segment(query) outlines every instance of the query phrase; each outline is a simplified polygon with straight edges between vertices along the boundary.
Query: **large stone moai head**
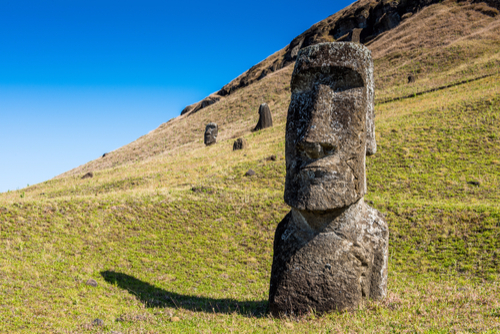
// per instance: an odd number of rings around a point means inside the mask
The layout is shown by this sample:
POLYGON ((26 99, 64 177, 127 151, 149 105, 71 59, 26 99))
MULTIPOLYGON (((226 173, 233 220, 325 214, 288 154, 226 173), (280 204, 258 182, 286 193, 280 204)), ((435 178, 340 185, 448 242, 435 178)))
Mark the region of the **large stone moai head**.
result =
POLYGON ((216 141, 218 133, 218 127, 216 123, 210 123, 206 125, 206 127, 204 137, 204 144, 208 146, 213 144, 217 142, 216 141))
POLYGON ((370 51, 362 45, 353 43, 323 43, 304 48, 298 55, 291 82, 292 96, 288 112, 286 132, 286 165, 285 202, 296 209, 311 211, 327 211, 350 206, 366 194, 365 155, 375 153, 376 147, 374 132, 373 102, 374 96, 373 63, 370 51))

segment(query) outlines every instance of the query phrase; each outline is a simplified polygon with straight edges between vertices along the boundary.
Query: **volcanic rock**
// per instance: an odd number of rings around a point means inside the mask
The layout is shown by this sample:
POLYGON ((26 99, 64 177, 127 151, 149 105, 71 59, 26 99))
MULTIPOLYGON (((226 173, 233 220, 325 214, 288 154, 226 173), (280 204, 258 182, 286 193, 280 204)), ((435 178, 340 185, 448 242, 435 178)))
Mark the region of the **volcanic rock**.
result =
POLYGON ((247 145, 247 141, 243 138, 239 138, 234 142, 233 147, 233 151, 237 150, 241 150, 246 148, 248 144, 247 145))
POLYGON ((210 123, 206 125, 206 128, 204 136, 204 144, 208 146, 216 143, 217 138, 218 134, 218 125, 215 123, 210 123))
POLYGON ((272 121, 272 117, 271 112, 267 104, 265 103, 264 103, 260 105, 259 110, 259 119, 257 124, 253 131, 257 131, 263 129, 273 126, 272 121))
POLYGON ((273 316, 300 315, 313 311, 318 313, 356 309, 363 299, 380 299, 386 296, 388 252, 388 226, 381 214, 363 201, 366 190, 365 155, 376 147, 373 120, 374 89, 373 74, 373 63, 370 51, 359 43, 324 43, 305 48, 299 52, 291 82, 292 95, 287 117, 286 134, 286 176, 284 200, 293 209, 279 224, 275 232, 273 261, 269 294, 269 307, 273 316))
POLYGON ((94 175, 93 172, 89 172, 87 173, 80 178, 82 179, 93 178, 94 175))

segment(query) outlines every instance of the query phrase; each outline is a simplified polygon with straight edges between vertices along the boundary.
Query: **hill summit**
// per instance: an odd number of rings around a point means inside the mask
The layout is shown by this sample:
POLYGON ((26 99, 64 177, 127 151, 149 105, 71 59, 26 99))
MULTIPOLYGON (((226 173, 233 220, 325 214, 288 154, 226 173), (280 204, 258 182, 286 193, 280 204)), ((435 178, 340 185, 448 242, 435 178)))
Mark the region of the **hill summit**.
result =
MULTIPOLYGON (((224 97, 263 78, 272 73, 294 63, 299 50, 310 45, 326 42, 356 41, 365 44, 375 40, 381 34, 394 28, 426 7, 443 1, 439 0, 358 0, 343 10, 315 24, 309 29, 292 40, 287 46, 251 68, 226 85, 219 91, 194 104, 188 106, 181 111, 181 115, 194 113, 210 105, 219 101, 224 97)), ((500 2, 492 0, 473 0, 466 5, 471 9, 493 17, 497 16, 500 2)))

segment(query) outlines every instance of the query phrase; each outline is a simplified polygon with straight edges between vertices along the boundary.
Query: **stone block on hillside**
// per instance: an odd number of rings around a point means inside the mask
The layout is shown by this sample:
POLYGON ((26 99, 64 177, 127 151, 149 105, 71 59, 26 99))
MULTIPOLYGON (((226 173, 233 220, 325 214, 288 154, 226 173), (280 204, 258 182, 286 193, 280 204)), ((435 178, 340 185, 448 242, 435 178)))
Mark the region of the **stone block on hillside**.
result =
POLYGON ((237 150, 241 150, 247 148, 248 145, 246 140, 243 138, 239 138, 234 142, 233 147, 233 151, 237 150))
POLYGON ((204 144, 208 146, 216 143, 217 138, 218 134, 218 125, 215 123, 210 123, 206 125, 206 128, 204 136, 204 144))
POLYGON ((353 30, 352 35, 352 39, 351 37, 352 42, 357 43, 361 43, 361 38, 360 40, 361 33, 363 29, 357 28, 353 30))
POLYGON ((273 125, 271 112, 268 105, 264 103, 260 105, 259 110, 259 119, 257 124, 253 131, 257 131, 263 129, 274 126, 273 125))
POLYGON ((93 172, 89 172, 85 174, 80 178, 82 179, 93 178, 94 175, 93 172))
POLYGON ((363 198, 366 192, 365 158, 370 140, 375 140, 372 114, 374 101, 373 90, 373 63, 370 50, 358 43, 324 43, 305 48, 299 53, 291 81, 292 95, 287 117, 285 154, 286 158, 286 173, 284 199, 291 209, 287 216, 278 224, 274 239, 274 251, 269 294, 269 307, 273 316, 292 315, 302 315, 312 311, 319 313, 356 309, 363 299, 380 299, 385 297, 387 286, 388 242, 389 233, 387 224, 380 213, 366 204, 363 198))

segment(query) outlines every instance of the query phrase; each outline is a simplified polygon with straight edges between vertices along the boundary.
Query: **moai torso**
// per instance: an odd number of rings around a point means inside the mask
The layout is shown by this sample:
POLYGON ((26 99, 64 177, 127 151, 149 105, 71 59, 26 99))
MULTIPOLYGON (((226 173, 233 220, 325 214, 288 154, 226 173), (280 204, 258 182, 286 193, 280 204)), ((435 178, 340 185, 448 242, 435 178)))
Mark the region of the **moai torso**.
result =
POLYGON ((381 299, 386 295, 388 232, 387 225, 380 213, 366 205, 362 197, 366 194, 365 158, 367 153, 372 154, 376 152, 373 118, 373 64, 370 51, 360 44, 350 43, 324 43, 305 48, 299 53, 292 78, 292 97, 288 112, 286 134, 286 165, 285 202, 293 208, 278 226, 275 235, 269 302, 271 311, 274 315, 307 313, 311 310, 323 312, 356 308, 363 298, 381 299))

